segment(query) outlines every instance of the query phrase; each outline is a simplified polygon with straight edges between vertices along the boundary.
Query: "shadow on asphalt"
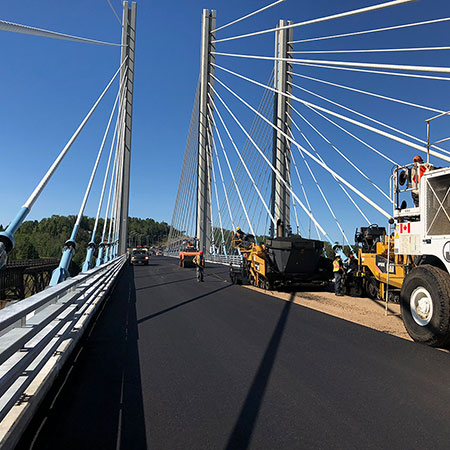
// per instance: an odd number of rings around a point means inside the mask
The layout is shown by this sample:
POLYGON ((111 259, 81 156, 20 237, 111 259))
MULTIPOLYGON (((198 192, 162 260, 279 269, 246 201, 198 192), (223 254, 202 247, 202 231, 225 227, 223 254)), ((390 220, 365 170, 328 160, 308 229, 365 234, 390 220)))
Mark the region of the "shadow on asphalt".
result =
POLYGON ((178 275, 178 273, 172 270, 173 271, 161 272, 145 272, 145 274, 139 276, 135 276, 135 279, 146 278, 148 278, 154 276, 174 275, 178 275))
POLYGON ((231 286, 230 284, 227 285, 222 287, 206 293, 180 303, 173 306, 152 314, 144 317, 138 320, 137 323, 139 324, 146 321, 181 307, 193 302, 201 299, 223 290, 231 286))
POLYGON ((147 449, 147 445, 138 348, 138 335, 134 278, 134 268, 130 266, 125 268, 123 273, 109 298, 87 332, 80 345, 76 348, 18 446, 15 450, 27 450, 50 449, 58 450, 103 449, 147 449))
POLYGON ((169 281, 164 283, 155 284, 155 285, 144 286, 137 289, 136 290, 136 291, 149 289, 152 288, 161 286, 166 285, 172 284, 195 279, 195 272, 191 277, 187 278, 179 279, 173 281, 169 281))
POLYGON ((254 378, 238 418, 225 448, 227 450, 244 450, 248 448, 251 440, 252 435, 272 370, 287 321, 289 313, 295 297, 295 292, 292 292, 289 301, 286 302, 284 306, 263 357, 257 372, 254 378))

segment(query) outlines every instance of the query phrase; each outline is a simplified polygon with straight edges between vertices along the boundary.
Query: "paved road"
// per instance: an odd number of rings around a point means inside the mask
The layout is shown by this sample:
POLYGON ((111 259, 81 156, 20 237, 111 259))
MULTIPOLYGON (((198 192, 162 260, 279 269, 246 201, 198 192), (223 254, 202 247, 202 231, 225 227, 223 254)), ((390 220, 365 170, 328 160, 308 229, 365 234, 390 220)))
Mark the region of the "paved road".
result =
POLYGON ((450 444, 450 355, 384 334, 225 282, 226 268, 211 269, 204 283, 196 283, 193 269, 180 269, 172 258, 153 257, 151 267, 130 267, 121 279, 61 384, 53 393, 19 448, 50 449, 123 449, 127 450, 246 449, 448 449, 450 444))

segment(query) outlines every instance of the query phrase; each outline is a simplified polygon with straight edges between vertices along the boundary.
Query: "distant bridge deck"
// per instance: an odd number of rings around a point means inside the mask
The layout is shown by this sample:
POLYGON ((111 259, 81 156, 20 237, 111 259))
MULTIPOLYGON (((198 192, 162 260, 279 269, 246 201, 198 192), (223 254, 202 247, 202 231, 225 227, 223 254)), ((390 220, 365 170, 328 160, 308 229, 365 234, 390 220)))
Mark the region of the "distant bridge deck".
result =
POLYGON ((84 340, 18 448, 51 449, 289 449, 447 449, 450 441, 450 391, 448 381, 450 358, 448 354, 357 325, 223 281, 227 276, 227 268, 215 265, 208 269, 204 283, 196 283, 194 269, 180 269, 175 259, 154 256, 149 267, 130 267, 126 269, 88 336, 84 340))

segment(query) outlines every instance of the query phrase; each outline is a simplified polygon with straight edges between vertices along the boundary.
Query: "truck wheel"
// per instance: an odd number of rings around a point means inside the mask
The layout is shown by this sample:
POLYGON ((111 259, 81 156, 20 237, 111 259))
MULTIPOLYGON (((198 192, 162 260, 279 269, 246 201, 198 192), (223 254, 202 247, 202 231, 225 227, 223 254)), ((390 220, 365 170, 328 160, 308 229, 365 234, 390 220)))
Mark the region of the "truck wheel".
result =
POLYGON ((450 342, 450 276, 446 271, 430 265, 423 265, 415 268, 407 275, 403 283, 400 295, 400 301, 402 317, 405 327, 407 331, 414 341, 423 343, 431 346, 440 347, 444 346, 450 342))

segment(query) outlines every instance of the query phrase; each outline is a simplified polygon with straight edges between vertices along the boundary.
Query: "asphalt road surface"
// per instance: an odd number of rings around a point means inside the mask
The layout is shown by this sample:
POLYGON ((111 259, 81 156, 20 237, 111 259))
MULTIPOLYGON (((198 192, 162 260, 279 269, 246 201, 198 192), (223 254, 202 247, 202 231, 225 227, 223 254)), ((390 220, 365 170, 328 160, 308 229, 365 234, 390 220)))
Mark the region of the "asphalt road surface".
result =
POLYGON ((446 449, 450 449, 450 355, 339 319, 229 283, 226 268, 218 266, 207 269, 204 283, 196 282, 194 269, 180 269, 174 259, 153 256, 150 266, 127 268, 92 328, 20 444, 19 449, 123 449, 127 450, 246 449, 446 449))

